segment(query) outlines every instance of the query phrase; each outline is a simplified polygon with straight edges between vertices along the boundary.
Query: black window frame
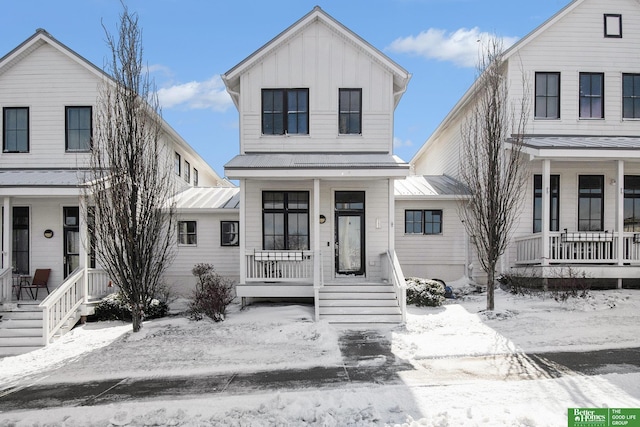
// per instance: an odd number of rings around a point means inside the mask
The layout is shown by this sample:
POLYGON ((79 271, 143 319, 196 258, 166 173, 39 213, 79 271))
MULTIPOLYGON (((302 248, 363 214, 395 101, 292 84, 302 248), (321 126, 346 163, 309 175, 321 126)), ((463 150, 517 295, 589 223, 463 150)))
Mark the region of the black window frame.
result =
POLYGON ((188 183, 190 183, 191 179, 191 166, 189 162, 185 159, 184 162, 184 172, 183 176, 185 181, 188 183))
POLYGON ((193 186, 195 186, 197 187, 199 183, 199 174, 197 169, 195 168, 193 168, 193 186))
POLYGON ((362 88, 340 88, 338 98, 338 133, 341 135, 362 135, 362 88), (354 123, 351 119, 356 116, 357 129, 352 129, 350 124, 354 123), (353 104, 354 94, 357 101, 357 109, 353 109, 353 104), (343 102, 344 96, 348 96, 348 102, 343 102))
MULTIPOLYGON (((93 123, 92 106, 65 106, 65 152, 88 152, 92 149, 93 123), (70 113, 75 110, 86 110, 89 109, 89 119, 88 128, 85 127, 71 128, 70 119, 70 113), (86 148, 70 148, 69 143, 71 139, 71 132, 76 132, 81 133, 89 131, 88 140, 81 142, 86 144, 86 148)), ((78 136, 78 140, 82 139, 82 137, 78 136)))
POLYGON ((561 72, 535 72, 535 95, 534 118, 538 120, 557 120, 561 118, 561 72), (549 79, 552 75, 557 78, 556 94, 550 94, 550 88, 549 79), (555 115, 549 113, 550 107, 551 105, 555 105, 556 111, 555 115), (544 109, 544 114, 538 114, 541 109, 544 109), (544 89, 542 86, 542 79, 544 76, 544 89))
POLYGON ((443 209, 405 209, 405 234, 424 235, 443 235, 443 209), (434 216, 438 218, 438 222, 433 220, 434 216), (434 227, 437 223, 437 231, 434 231, 434 227))
POLYGON ((623 226, 624 232, 640 232, 640 175, 624 175, 624 185, 623 226), (627 216, 630 210, 631 215, 627 216))
POLYGON ((622 73, 622 115, 623 119, 640 119, 640 73, 622 73), (629 83, 631 83, 631 87, 629 89, 629 83), (629 115, 629 109, 631 110, 629 115))
POLYGON ((239 246, 240 231, 239 226, 239 221, 235 220, 226 220, 220 222, 220 245, 228 247, 239 246), (230 225, 235 226, 235 231, 226 228, 230 225))
POLYGON ((29 107, 3 107, 3 153, 28 153, 30 150, 30 111, 29 107), (26 129, 18 128, 16 122, 15 126, 9 126, 7 115, 11 111, 26 111, 26 129), (7 145, 9 140, 8 133, 11 132, 16 132, 16 140, 15 149, 8 149, 7 145), (25 133, 25 140, 26 148, 18 147, 17 136, 18 133, 25 133))
POLYGON ((604 191, 604 175, 579 175, 578 180, 578 231, 604 231, 604 200, 605 196, 604 191), (597 207, 600 212, 599 218, 594 216, 593 212, 595 205, 590 201, 599 199, 599 203, 597 207), (587 180, 599 181, 599 188, 585 185, 587 180), (589 202, 588 212, 585 212, 582 201, 587 199, 589 202), (596 223, 596 228, 592 225, 596 223))
POLYGON ((31 232, 30 227, 30 218, 31 214, 29 206, 13 206, 12 211, 12 230, 13 242, 11 246, 12 254, 13 272, 17 274, 30 274, 30 236, 31 232), (19 242, 25 246, 18 247, 16 237, 21 230, 26 230, 26 234, 23 239, 19 239, 19 242))
MULTIPOLYGON (((560 231, 560 175, 550 175, 550 206, 549 231, 555 232, 560 231)), ((542 232, 542 198, 543 194, 542 183, 542 174, 535 174, 533 186, 534 190, 533 205, 533 233, 538 233, 542 232)))
POLYGON ((261 94, 261 123, 262 135, 309 135, 309 88, 263 88, 261 94), (276 107, 274 101, 276 93, 281 96, 281 106, 276 107), (304 101, 306 109, 299 107, 302 104, 300 96, 304 95, 304 101), (267 99, 269 94, 271 94, 271 102, 267 99), (295 102, 293 102, 293 97, 295 97, 295 102), (278 127, 281 123, 282 128, 278 127))
POLYGON ((175 152, 174 159, 174 169, 175 173, 177 176, 181 176, 182 160, 181 155, 177 152, 175 152))
POLYGON ((309 191, 262 191, 262 206, 263 210, 262 221, 262 250, 309 250, 310 246, 310 229, 309 222, 310 218, 309 211, 310 206, 309 191), (282 225, 282 233, 277 233, 276 218, 281 215, 279 221, 282 225), (292 219, 295 216, 296 229, 297 233, 291 233, 291 229, 294 225, 292 219), (298 217, 306 215, 306 221, 300 221, 298 217), (268 224, 273 224, 272 230, 267 230, 268 224), (306 207, 294 206, 306 204, 306 207), (276 195, 281 195, 281 198, 277 198, 276 195), (300 244, 304 239, 304 244, 300 244), (272 220, 267 219, 271 216, 272 220), (293 241, 298 238, 297 242, 293 241), (306 230, 306 234, 302 233, 306 230))
POLYGON ((604 103, 605 97, 605 84, 604 73, 598 72, 579 72, 579 118, 586 120, 597 120, 605 118, 605 107, 604 103), (600 93, 593 93, 594 89, 594 77, 598 77, 600 85, 600 93), (594 102, 598 100, 600 103, 600 115, 594 115, 594 102), (583 104, 588 104, 589 110, 589 115, 583 115, 583 104), (588 87, 583 86, 583 78, 587 77, 589 77, 588 87))
POLYGON ((603 14, 604 24, 604 38, 623 38, 622 23, 622 14, 603 14), (617 28, 620 34, 610 33, 609 30, 609 23, 608 18, 617 18, 617 28))
POLYGON ((178 221, 178 246, 197 246, 197 221, 193 220, 185 220, 181 221, 178 221), (182 224, 186 224, 186 228, 183 232, 182 224), (193 230, 191 231, 188 227, 193 224, 193 230), (193 242, 190 242, 189 237, 193 236, 193 242))

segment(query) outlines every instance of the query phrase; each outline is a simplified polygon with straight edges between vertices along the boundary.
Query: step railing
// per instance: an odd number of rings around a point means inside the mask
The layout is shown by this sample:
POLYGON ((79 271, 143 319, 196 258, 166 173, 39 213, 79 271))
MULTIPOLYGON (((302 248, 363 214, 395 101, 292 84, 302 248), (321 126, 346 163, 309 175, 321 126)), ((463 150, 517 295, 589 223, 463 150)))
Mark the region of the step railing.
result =
POLYGON ((46 299, 38 306, 43 309, 43 334, 44 346, 48 345, 56 334, 75 313, 85 301, 86 293, 85 281, 86 279, 84 267, 79 267, 70 274, 60 286, 50 293, 46 299))
POLYGON ((113 284, 107 272, 100 269, 87 269, 87 297, 93 297, 102 298, 110 294, 117 292, 116 288, 113 284))
POLYGON ((10 302, 12 298, 12 294, 13 290, 12 286, 13 284, 13 277, 11 268, 7 268, 3 269, 0 269, 0 303, 6 302, 10 302))
POLYGON ((402 318, 402 324, 406 323, 406 282, 400 263, 394 250, 390 250, 385 253, 381 254, 384 277, 393 285, 398 303, 401 310, 402 318))

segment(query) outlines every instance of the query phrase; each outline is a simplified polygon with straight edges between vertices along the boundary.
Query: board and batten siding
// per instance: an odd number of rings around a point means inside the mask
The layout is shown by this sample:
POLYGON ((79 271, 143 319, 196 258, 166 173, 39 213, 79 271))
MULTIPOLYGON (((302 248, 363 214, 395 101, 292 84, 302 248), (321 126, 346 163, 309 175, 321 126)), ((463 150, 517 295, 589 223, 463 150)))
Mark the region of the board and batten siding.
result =
POLYGON ((305 28, 241 76, 241 152, 338 152, 391 152, 393 136, 393 77, 391 72, 322 23, 318 21, 305 28), (262 88, 309 88, 309 135, 263 136, 261 130, 261 92, 262 88), (338 135, 338 92, 339 88, 362 88, 362 135, 338 135))

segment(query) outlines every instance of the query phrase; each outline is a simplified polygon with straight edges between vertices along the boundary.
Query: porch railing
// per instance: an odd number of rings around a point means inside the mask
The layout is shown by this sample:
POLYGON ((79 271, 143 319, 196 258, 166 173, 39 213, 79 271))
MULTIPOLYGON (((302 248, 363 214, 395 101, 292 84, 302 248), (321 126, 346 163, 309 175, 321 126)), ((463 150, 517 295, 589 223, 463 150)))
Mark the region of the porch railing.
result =
POLYGON ((12 269, 10 268, 6 268, 4 269, 0 269, 0 303, 7 302, 11 301, 13 288, 12 287, 13 282, 12 269))
POLYGON ((314 257, 312 251, 255 251, 246 253, 245 257, 246 263, 246 282, 264 281, 273 282, 304 282, 312 284, 314 280, 314 257))
POLYGON ((516 258, 518 263, 529 264, 535 264, 540 262, 542 257, 542 236, 538 233, 537 235, 522 237, 514 239, 516 244, 516 258))
POLYGON ((46 299, 38 306, 43 309, 43 335, 44 345, 46 346, 56 334, 75 313, 85 300, 85 272, 84 268, 80 267, 70 274, 60 286, 50 293, 46 299))
MULTIPOLYGON (((617 246, 618 238, 616 233, 606 232, 550 232, 549 237, 549 251, 548 262, 553 263, 589 263, 598 264, 613 263, 618 261, 618 253, 617 246)), ((516 244, 516 262, 520 264, 538 264, 543 260, 542 245, 542 234, 535 234, 514 239, 516 244)), ((630 237, 625 236, 625 256, 640 256, 640 248, 634 248, 629 240, 633 240, 632 232, 630 237)))
POLYGON ((406 324, 406 283, 403 272, 395 251, 390 250, 385 253, 381 254, 384 278, 386 278, 389 283, 393 284, 396 293, 396 297, 402 314, 402 322, 406 324))
POLYGON ((87 269, 87 297, 103 297, 108 295, 117 291, 117 289, 113 285, 106 271, 99 269, 87 269))

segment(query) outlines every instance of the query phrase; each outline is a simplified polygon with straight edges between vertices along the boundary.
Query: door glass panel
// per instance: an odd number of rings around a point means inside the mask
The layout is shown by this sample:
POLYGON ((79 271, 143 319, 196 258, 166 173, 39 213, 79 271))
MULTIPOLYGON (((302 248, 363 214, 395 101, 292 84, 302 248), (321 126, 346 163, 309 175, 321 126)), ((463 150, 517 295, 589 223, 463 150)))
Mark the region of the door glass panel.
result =
POLYGON ((338 216, 338 236, 339 240, 338 269, 339 273, 358 272, 362 271, 361 259, 362 261, 361 246, 361 216, 338 216))

